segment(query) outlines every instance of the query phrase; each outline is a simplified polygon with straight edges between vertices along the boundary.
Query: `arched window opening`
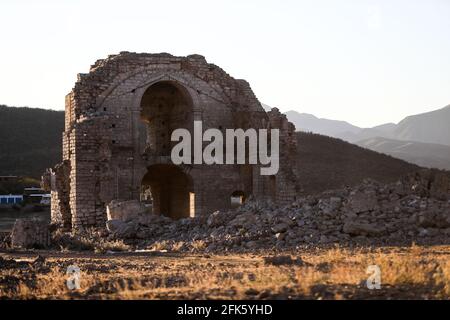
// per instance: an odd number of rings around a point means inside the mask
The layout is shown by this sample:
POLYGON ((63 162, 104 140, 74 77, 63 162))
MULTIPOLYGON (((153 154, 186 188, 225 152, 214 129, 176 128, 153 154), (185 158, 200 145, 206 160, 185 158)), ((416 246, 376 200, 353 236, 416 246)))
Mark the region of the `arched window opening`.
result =
POLYGON ((234 191, 231 195, 231 207, 234 208, 241 206, 245 201, 246 199, 246 197, 243 191, 234 191))

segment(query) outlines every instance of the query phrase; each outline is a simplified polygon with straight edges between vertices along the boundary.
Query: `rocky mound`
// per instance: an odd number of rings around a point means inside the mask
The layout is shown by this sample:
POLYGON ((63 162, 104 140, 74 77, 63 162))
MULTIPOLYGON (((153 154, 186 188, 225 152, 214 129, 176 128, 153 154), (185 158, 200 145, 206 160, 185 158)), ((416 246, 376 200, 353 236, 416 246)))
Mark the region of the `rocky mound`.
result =
POLYGON ((430 170, 425 170, 409 176, 395 183, 384 185, 371 180, 365 180, 361 185, 327 192, 318 195, 299 198, 289 206, 281 207, 268 203, 250 201, 237 209, 225 212, 215 212, 208 217, 201 217, 173 221, 163 216, 143 215, 125 222, 117 220, 111 220, 107 222, 110 240, 123 239, 142 248, 164 248, 170 250, 179 250, 204 249, 208 251, 218 251, 254 249, 288 249, 307 244, 360 244, 389 245, 419 243, 450 243, 450 179, 446 173, 430 170))
POLYGON ((224 212, 215 212, 208 216, 175 220, 162 216, 152 215, 136 209, 139 203, 112 203, 105 229, 84 231, 75 234, 63 233, 44 223, 38 224, 34 221, 17 221, 9 241, 13 247, 48 247, 61 248, 76 250, 128 251, 134 249, 145 250, 192 251, 221 252, 232 251, 250 251, 262 249, 274 249, 287 250, 309 245, 408 245, 413 243, 422 244, 450 244, 450 177, 448 172, 433 170, 424 170, 407 176, 403 179, 391 184, 382 184, 372 180, 365 180, 361 185, 326 192, 313 196, 301 197, 289 205, 281 207, 269 202, 248 201, 237 209, 224 212))

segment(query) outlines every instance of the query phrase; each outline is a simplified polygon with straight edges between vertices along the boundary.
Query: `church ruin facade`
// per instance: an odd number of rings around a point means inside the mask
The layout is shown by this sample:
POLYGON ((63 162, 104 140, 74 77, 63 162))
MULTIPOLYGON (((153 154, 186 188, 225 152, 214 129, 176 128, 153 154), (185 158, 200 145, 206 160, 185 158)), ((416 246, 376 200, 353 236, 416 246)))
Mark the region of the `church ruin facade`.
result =
POLYGON ((203 56, 195 55, 176 57, 169 54, 142 54, 123 52, 98 61, 91 68, 89 74, 80 74, 73 90, 66 96, 65 111, 65 130, 63 134, 63 162, 48 171, 45 177, 52 196, 52 221, 68 231, 105 225, 107 204, 114 200, 131 200, 150 201, 153 214, 161 214, 177 219, 209 214, 216 210, 227 210, 251 197, 258 199, 269 199, 278 203, 287 203, 293 200, 297 192, 295 165, 296 138, 294 133, 295 127, 276 108, 266 113, 246 81, 234 79, 219 67, 208 63, 203 56), (260 174, 260 164, 209 165, 205 164, 176 165, 171 162, 171 149, 177 142, 171 141, 171 134, 175 129, 184 128, 192 132, 194 121, 202 121, 203 129, 214 128, 224 131, 233 128, 280 129, 280 169, 276 175, 264 176, 260 174))

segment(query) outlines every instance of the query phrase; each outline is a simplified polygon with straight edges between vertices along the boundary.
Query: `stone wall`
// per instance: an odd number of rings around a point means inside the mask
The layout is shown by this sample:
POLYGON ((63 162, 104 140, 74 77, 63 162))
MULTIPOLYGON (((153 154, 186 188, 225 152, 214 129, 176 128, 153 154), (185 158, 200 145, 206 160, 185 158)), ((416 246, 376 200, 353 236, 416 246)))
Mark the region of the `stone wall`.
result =
POLYGON ((286 115, 280 113, 277 108, 274 108, 266 114, 268 114, 271 129, 272 128, 279 128, 280 132, 280 168, 279 172, 275 178, 276 198, 276 202, 279 204, 289 204, 294 200, 299 189, 298 176, 297 172, 295 171, 296 167, 291 164, 296 163, 296 156, 297 140, 295 134, 295 127, 292 123, 288 121, 286 115))

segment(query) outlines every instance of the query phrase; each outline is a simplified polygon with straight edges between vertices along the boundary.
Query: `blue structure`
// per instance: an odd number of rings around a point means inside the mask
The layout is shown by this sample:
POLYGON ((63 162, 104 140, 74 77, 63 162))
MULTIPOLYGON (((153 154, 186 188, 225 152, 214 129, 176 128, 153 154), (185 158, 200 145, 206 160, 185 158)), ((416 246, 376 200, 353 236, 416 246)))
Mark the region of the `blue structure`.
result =
POLYGON ((20 204, 23 200, 23 196, 21 195, 0 195, 0 205, 7 205, 20 204))

